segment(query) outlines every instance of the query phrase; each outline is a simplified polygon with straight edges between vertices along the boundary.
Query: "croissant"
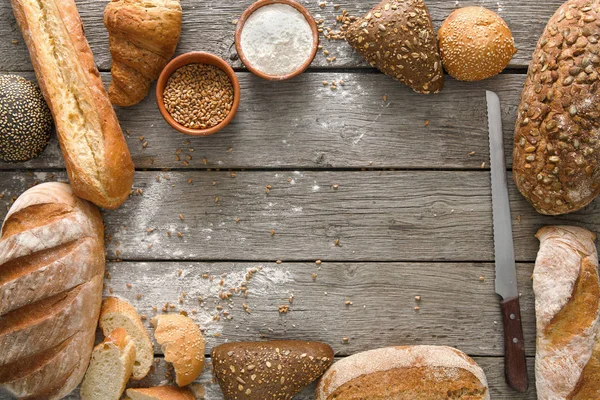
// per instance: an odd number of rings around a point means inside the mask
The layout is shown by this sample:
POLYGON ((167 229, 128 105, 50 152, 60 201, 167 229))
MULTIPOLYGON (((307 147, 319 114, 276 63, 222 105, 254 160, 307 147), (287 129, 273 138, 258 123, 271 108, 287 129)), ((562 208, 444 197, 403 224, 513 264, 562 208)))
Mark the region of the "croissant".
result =
POLYGON ((111 72, 112 78, 108 93, 112 104, 119 106, 132 106, 142 101, 149 92, 151 83, 158 78, 159 74, 173 56, 180 38, 182 22, 182 10, 179 0, 112 0, 107 6, 104 13, 104 23, 109 33, 110 52, 113 60, 111 72))

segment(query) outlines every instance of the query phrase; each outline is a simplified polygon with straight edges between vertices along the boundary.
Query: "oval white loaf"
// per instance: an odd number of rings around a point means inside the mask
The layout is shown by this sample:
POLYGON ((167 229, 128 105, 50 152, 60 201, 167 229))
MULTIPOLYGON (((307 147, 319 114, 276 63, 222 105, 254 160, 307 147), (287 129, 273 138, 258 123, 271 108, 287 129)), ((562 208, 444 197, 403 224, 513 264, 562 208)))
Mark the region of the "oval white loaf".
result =
POLYGON ((60 183, 46 183, 31 188, 20 196, 10 209, 2 227, 0 242, 0 350, 0 387, 18 398, 53 400, 63 398, 79 384, 87 367, 93 345, 100 308, 105 260, 104 256, 103 223, 98 209, 90 203, 75 196, 69 185, 60 183))
POLYGON ((600 326, 599 322, 600 308, 600 286, 598 274, 598 258, 594 241, 596 235, 582 228, 563 226, 551 226, 540 229, 537 234, 540 245, 533 276, 537 325, 536 383, 539 400, 565 399, 576 400, 600 399, 600 326))
POLYGON ((359 353, 336 362, 323 376, 319 382, 316 392, 316 400, 359 400, 382 399, 407 400, 423 400, 448 398, 455 399, 486 400, 490 398, 485 375, 482 369, 469 357, 457 349, 441 346, 408 346, 406 347, 389 347, 359 353))

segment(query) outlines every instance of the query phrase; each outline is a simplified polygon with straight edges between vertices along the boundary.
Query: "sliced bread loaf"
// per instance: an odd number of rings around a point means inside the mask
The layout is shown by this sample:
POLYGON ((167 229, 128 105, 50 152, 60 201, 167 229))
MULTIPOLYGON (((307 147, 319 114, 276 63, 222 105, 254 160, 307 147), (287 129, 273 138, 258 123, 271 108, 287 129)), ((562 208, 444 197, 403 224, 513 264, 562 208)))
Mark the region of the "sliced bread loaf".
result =
POLYGON ((103 302, 100 317, 100 326, 105 336, 116 329, 121 328, 125 329, 133 341, 136 348, 136 359, 133 368, 133 379, 139 380, 145 377, 148 373, 152 365, 154 357, 153 347, 148 333, 143 324, 140 317, 134 307, 126 301, 115 297, 108 297, 103 302))
POLYGON ((136 351, 134 343, 123 328, 117 328, 100 344, 93 349, 91 361, 82 383, 81 388, 81 396, 82 400, 119 400, 131 375, 135 359, 136 351))

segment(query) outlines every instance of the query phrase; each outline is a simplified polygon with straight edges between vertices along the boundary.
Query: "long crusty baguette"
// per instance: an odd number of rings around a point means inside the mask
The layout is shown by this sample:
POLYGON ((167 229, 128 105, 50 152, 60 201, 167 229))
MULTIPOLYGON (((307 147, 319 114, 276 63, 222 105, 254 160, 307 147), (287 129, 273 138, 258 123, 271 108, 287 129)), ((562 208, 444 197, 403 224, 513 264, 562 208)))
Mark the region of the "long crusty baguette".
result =
POLYGON ((76 195, 105 208, 116 208, 125 201, 131 189, 134 171, 133 163, 116 116, 103 85, 91 51, 84 34, 82 24, 74 0, 11 0, 14 13, 28 48, 40 87, 53 115, 60 144, 71 184, 76 195))
POLYGON ((117 328, 106 337, 105 340, 94 348, 89 366, 82 382, 80 394, 82 400, 119 400, 132 373, 136 352, 135 346, 131 338, 123 328, 117 328))
POLYGON ((440 346, 409 346, 383 348, 359 353, 341 360, 328 369, 319 382, 316 392, 316 400, 359 400, 382 399, 407 400, 452 399, 477 400, 490 400, 485 373, 474 361, 465 354, 453 348, 440 346))
POLYGON ((21 195, 10 209, 2 227, 0 248, 0 387, 18 398, 53 400, 62 398, 79 384, 87 367, 93 345, 100 307, 105 260, 103 223, 98 208, 74 195, 69 185, 58 183, 46 183, 34 187, 21 195))
POLYGON ((127 396, 133 400, 195 400, 196 398, 191 390, 188 387, 182 388, 171 386, 161 386, 159 387, 129 389, 127 389, 127 396))
POLYGON ((154 360, 154 353, 152 343, 148 333, 143 324, 139 315, 134 307, 126 301, 113 297, 108 297, 103 301, 101 311, 99 323, 104 335, 107 336, 116 329, 120 328, 124 328, 134 343, 136 348, 136 362, 133 368, 133 379, 139 380, 145 377, 148 373, 154 360))
POLYGON ((597 132, 600 116, 597 107, 600 96, 599 72, 600 58, 598 23, 600 19, 600 2, 596 0, 569 0, 562 5, 550 20, 538 43, 531 62, 518 110, 514 141, 513 174, 517 186, 526 199, 542 214, 553 215, 571 213, 588 205, 600 192, 600 143, 597 132))
POLYGON ((600 286, 598 274, 598 258, 594 241, 596 235, 582 228, 561 226, 543 228, 536 234, 540 241, 540 248, 536 261, 533 279, 537 325, 536 379, 538 399, 543 400, 567 399, 574 400, 600 399, 600 286))

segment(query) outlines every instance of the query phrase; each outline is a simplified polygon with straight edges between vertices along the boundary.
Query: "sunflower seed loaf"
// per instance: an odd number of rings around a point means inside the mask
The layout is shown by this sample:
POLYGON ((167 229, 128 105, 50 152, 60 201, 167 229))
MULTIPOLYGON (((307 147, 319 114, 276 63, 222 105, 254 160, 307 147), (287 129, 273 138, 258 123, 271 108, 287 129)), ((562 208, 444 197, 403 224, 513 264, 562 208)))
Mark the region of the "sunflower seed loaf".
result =
POLYGON ((440 92, 444 85, 444 75, 436 37, 429 12, 423 0, 384 0, 365 15, 354 22, 348 29, 345 36, 349 44, 355 49, 372 65, 386 74, 410 87, 417 93, 427 94, 440 92))
POLYGON ((600 193, 599 147, 600 125, 600 88, 599 84, 600 52, 600 0, 569 0, 561 6, 548 23, 533 55, 518 111, 514 142, 513 173, 517 187, 541 214, 556 215, 574 212, 586 206, 600 193))

